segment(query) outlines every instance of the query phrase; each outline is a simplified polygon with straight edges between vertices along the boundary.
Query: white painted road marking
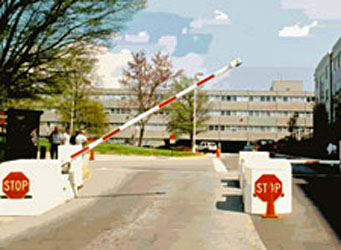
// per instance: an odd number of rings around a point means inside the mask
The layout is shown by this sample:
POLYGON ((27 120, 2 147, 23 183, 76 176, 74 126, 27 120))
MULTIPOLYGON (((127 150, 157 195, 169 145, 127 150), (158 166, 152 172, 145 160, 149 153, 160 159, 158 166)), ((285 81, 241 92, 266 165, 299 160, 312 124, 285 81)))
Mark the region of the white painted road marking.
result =
POLYGON ((226 173, 228 172, 225 166, 219 158, 214 157, 210 158, 212 159, 212 162, 214 167, 217 173, 218 172, 222 173, 226 173))

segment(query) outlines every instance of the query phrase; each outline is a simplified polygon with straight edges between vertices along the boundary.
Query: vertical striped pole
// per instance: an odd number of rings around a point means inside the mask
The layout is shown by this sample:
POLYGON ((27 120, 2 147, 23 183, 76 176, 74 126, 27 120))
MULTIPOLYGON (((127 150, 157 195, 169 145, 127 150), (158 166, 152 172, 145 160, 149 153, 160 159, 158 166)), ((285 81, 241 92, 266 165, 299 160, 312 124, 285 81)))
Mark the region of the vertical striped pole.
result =
POLYGON ((142 119, 148 116, 157 111, 163 107, 177 99, 178 99, 192 91, 213 78, 218 77, 235 67, 241 66, 242 61, 238 58, 216 72, 208 76, 202 80, 192 85, 178 93, 174 96, 166 100, 150 109, 127 122, 121 126, 117 128, 100 138, 90 144, 79 151, 71 155, 71 160, 84 153, 94 148, 114 135, 121 131, 138 122, 142 119))

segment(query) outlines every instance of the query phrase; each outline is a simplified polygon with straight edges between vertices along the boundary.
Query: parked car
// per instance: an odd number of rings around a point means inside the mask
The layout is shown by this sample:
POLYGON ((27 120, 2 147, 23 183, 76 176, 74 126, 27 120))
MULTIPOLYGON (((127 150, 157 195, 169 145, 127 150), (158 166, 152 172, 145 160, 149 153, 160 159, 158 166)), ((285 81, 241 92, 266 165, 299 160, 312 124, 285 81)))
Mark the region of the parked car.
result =
POLYGON ((178 151, 180 151, 191 152, 192 150, 192 148, 187 146, 183 146, 179 145, 178 147, 177 145, 174 149, 178 151))
POLYGON ((243 150, 246 151, 252 151, 253 149, 253 145, 249 142, 248 141, 246 145, 244 145, 243 150))
POLYGON ((200 152, 206 152, 204 153, 211 152, 216 152, 217 148, 217 146, 215 142, 203 141, 197 146, 197 150, 200 152))
POLYGON ((254 142, 254 144, 253 149, 257 151, 267 151, 271 153, 272 154, 276 151, 277 147, 275 141, 270 139, 262 139, 254 142))

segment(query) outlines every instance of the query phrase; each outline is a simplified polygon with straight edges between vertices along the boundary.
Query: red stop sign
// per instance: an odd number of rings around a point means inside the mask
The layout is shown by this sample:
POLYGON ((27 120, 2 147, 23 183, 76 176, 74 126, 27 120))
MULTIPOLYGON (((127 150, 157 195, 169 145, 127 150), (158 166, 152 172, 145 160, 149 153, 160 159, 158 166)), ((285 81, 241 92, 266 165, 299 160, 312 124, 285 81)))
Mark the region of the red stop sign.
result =
POLYGON ((274 201, 278 199, 282 194, 282 183, 280 179, 278 179, 276 175, 272 174, 263 174, 255 183, 255 193, 262 201, 267 202, 274 201))
POLYGON ((21 199, 25 197, 25 196, 29 191, 30 182, 28 178, 21 172, 10 172, 3 180, 2 185, 2 190, 3 192, 8 198, 13 199, 21 199))
POLYGON ((255 193, 263 202, 267 202, 267 206, 266 211, 264 217, 269 218, 277 218, 277 216, 275 212, 275 208, 274 203, 282 194, 282 184, 281 180, 276 177, 276 175, 272 174, 263 174, 255 183, 255 193))

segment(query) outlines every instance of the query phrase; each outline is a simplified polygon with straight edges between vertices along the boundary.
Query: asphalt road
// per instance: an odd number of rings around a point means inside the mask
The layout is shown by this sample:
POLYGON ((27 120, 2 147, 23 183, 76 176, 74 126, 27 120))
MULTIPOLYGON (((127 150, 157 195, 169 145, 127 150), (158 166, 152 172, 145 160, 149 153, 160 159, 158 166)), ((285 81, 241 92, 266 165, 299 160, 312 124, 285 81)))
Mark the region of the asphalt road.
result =
POLYGON ((237 154, 224 155, 222 159, 228 170, 227 174, 216 172, 209 157, 181 159, 167 158, 141 158, 125 157, 93 162, 90 166, 91 176, 77 198, 41 216, 16 219, 16 228, 0 221, 0 249, 33 249, 81 249, 85 250, 98 249, 272 249, 341 249, 340 238, 340 203, 336 193, 340 188, 340 178, 333 169, 320 166, 294 166, 293 191, 293 213, 289 216, 278 219, 263 219, 258 216, 251 216, 244 213, 237 175, 237 154), (7 240, 1 241, 1 235, 7 230, 19 230, 21 225, 36 223, 40 225, 24 231, 7 240))
MULTIPOLYGON (((341 218, 340 214, 341 208, 341 201, 336 197, 337 190, 341 190, 341 177, 338 173, 338 168, 334 168, 326 165, 293 165, 293 212, 290 216, 277 219, 264 219, 259 216, 252 216, 252 220, 263 242, 268 249, 341 249, 341 218)), ((231 155, 223 158, 224 163, 228 166, 230 171, 236 170, 236 165, 237 159, 235 155, 231 155)), ((232 200, 237 200, 233 196, 232 200)))
POLYGON ((89 200, 93 201, 68 215, 60 216, 41 227, 29 231, 17 236, 10 242, 3 242, 2 247, 7 250, 18 249, 32 250, 41 249, 82 249, 86 250, 95 249, 251 249, 265 249, 257 233, 249 215, 239 212, 227 210, 225 205, 226 201, 224 195, 238 193, 238 189, 227 187, 224 181, 226 174, 216 173, 208 156, 195 159, 167 159, 151 158, 131 159, 95 162, 91 165, 90 169, 92 176, 76 200, 64 205, 59 209, 71 207, 80 202, 89 200), (115 179, 115 174, 121 175, 119 185, 104 192, 98 192, 100 185, 110 185, 110 179, 115 179))

